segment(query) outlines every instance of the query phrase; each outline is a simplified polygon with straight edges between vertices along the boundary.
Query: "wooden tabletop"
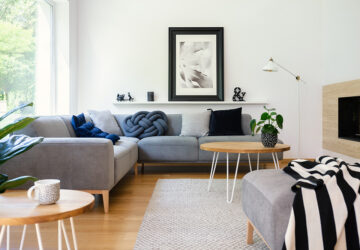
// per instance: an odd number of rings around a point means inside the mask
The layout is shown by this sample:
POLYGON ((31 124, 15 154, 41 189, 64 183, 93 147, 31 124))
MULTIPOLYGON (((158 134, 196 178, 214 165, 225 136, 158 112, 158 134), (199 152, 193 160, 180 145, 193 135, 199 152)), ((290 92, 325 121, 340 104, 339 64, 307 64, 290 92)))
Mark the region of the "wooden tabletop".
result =
POLYGON ((217 152, 236 153, 267 153, 282 152, 290 150, 290 146, 289 145, 281 144, 277 143, 275 147, 271 148, 264 147, 261 142, 213 142, 209 143, 205 143, 200 145, 200 149, 207 151, 217 152))
POLYGON ((54 221, 79 215, 91 208, 94 204, 94 196, 88 193, 80 191, 62 189, 60 192, 60 199, 57 203, 50 205, 39 205, 36 201, 28 199, 27 196, 26 191, 11 191, 0 194, 0 225, 18 225, 31 224, 54 221))

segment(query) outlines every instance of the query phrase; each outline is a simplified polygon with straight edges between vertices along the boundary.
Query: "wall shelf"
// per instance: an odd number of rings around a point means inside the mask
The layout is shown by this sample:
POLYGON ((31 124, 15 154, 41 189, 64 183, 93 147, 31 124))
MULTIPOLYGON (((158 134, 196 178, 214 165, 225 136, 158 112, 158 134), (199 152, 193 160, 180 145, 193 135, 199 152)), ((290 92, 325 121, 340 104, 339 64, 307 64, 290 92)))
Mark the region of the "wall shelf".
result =
POLYGON ((265 101, 247 101, 243 102, 223 101, 224 102, 218 101, 171 101, 173 102, 165 101, 144 102, 135 102, 137 101, 130 102, 126 101, 122 102, 118 102, 116 101, 112 103, 115 105, 241 105, 239 106, 246 105, 266 105, 269 103, 265 101))

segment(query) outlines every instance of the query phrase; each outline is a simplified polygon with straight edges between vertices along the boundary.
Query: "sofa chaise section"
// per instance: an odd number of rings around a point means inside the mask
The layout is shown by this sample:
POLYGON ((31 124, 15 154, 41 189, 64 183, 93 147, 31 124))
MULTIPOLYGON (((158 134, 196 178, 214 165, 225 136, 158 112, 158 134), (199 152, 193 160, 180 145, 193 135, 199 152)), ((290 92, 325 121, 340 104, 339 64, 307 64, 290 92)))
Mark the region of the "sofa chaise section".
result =
POLYGON ((45 137, 44 142, 36 146, 31 150, 11 160, 4 164, 4 171, 11 177, 22 175, 31 175, 41 179, 55 178, 61 180, 61 188, 83 190, 95 194, 102 194, 105 212, 108 212, 109 206, 109 192, 130 169, 137 163, 138 155, 136 140, 130 139, 131 140, 122 139, 114 146, 110 140, 101 138, 77 138, 73 129, 70 123, 71 116, 42 116, 25 128, 15 133, 24 134, 34 137, 39 136, 45 137))
MULTIPOLYGON (((104 202, 104 210, 108 211, 108 200, 109 192, 115 184, 114 177, 114 153, 113 146, 110 140, 97 138, 45 138, 43 142, 37 145, 30 150, 14 158, 7 162, 2 166, 4 173, 8 173, 11 178, 24 175, 31 175, 41 179, 61 179, 61 188, 68 189, 84 190, 94 194, 102 194, 104 202)), ((23 187, 29 187, 29 184, 23 187)))

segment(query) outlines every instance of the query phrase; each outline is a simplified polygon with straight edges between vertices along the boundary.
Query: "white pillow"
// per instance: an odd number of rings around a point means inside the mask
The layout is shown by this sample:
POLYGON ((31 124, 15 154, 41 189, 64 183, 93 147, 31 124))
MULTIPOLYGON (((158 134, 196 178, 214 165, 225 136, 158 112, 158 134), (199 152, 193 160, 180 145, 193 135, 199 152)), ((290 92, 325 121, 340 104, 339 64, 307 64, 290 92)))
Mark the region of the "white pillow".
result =
POLYGON ((122 135, 120 128, 114 117, 110 111, 109 110, 101 111, 92 110, 88 110, 89 114, 89 115, 95 126, 102 130, 103 131, 111 134, 122 135))
POLYGON ((205 112, 183 114, 182 117, 182 125, 181 132, 180 136, 192 136, 199 137, 208 135, 209 129, 210 115, 210 111, 203 111, 205 112))

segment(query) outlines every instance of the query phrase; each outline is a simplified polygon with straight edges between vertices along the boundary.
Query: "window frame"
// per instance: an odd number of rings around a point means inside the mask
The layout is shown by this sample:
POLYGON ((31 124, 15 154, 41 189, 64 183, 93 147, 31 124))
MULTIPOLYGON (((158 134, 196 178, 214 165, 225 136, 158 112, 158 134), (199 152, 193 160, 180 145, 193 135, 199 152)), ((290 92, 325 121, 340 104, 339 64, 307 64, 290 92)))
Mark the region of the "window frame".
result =
POLYGON ((51 99, 50 107, 50 114, 52 115, 56 114, 57 109, 56 104, 57 104, 56 95, 57 90, 56 73, 56 50, 55 33, 56 35, 55 28, 55 15, 54 10, 55 6, 55 2, 51 0, 39 0, 37 1, 42 1, 46 3, 50 6, 50 25, 49 23, 51 37, 50 40, 51 42, 50 47, 51 45, 50 52, 50 60, 51 64, 50 69, 51 67, 50 77, 51 75, 50 84, 50 101, 51 99))

